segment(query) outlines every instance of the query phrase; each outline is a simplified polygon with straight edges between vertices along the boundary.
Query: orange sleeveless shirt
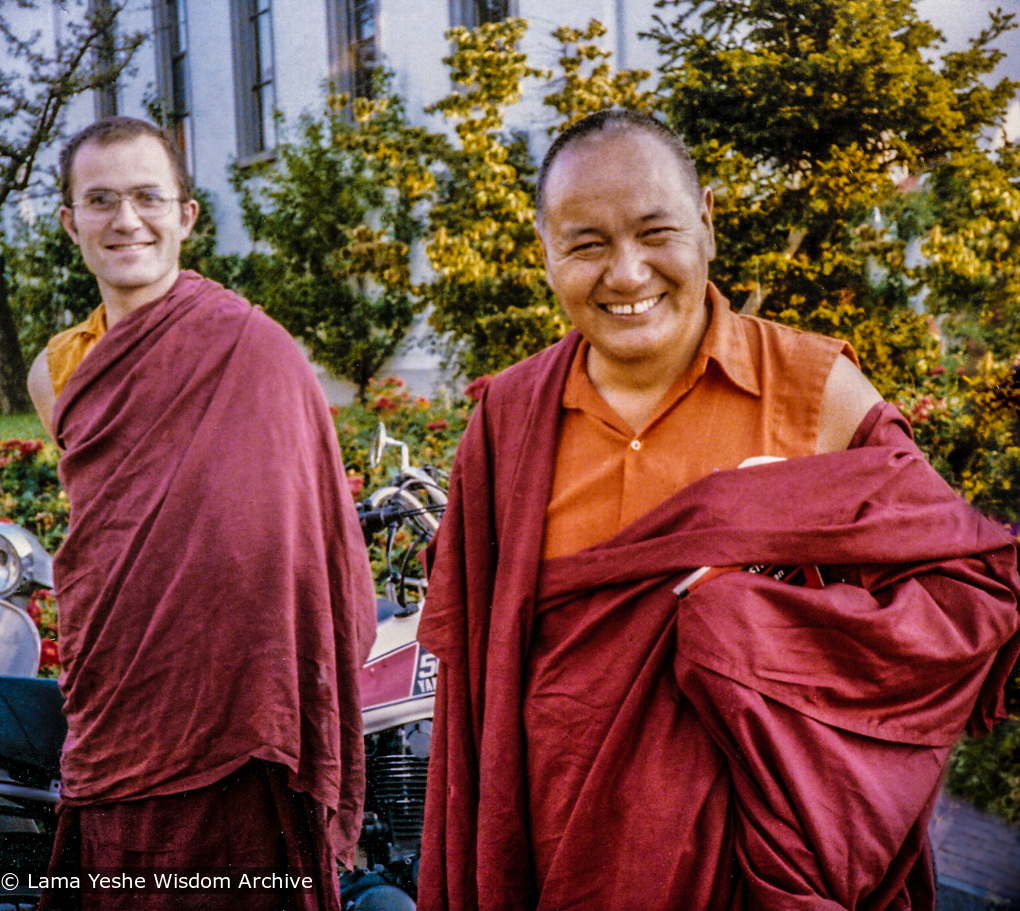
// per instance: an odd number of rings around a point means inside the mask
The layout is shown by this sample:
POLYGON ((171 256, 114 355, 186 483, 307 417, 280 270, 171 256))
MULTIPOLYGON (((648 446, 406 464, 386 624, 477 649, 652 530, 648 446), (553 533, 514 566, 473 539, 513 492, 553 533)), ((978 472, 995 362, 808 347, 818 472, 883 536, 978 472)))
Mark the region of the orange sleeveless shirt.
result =
POLYGON ((849 344, 730 311, 729 302, 709 283, 707 304, 712 308, 711 322, 694 362, 659 403, 645 427, 636 432, 617 415, 592 386, 585 369, 589 344, 582 342, 574 357, 564 390, 553 489, 546 516, 544 555, 546 559, 577 552, 606 540, 686 486, 716 470, 735 468, 748 457, 767 455, 788 458, 815 454, 823 389, 836 359, 841 352, 858 362, 849 344))
POLYGON ((104 304, 100 304, 85 321, 52 337, 47 344, 47 363, 55 395, 59 395, 71 376, 85 357, 107 330, 104 304))

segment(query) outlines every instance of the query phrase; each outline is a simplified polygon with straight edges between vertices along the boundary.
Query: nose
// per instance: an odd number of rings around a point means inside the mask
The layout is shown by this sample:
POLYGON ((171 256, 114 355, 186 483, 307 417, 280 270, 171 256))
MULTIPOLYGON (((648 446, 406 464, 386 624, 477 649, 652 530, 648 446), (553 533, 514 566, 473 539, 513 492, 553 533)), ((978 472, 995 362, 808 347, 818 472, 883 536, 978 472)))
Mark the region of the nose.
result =
POLYGON ((111 220, 111 224, 115 227, 122 230, 129 230, 143 223, 138 215, 131 200, 130 196, 122 196, 119 200, 115 211, 111 220))
POLYGON ((613 245, 607 267, 603 276, 603 282, 607 289, 624 293, 633 292, 645 284, 651 276, 651 268, 646 260, 645 253, 640 244, 628 240, 613 245))

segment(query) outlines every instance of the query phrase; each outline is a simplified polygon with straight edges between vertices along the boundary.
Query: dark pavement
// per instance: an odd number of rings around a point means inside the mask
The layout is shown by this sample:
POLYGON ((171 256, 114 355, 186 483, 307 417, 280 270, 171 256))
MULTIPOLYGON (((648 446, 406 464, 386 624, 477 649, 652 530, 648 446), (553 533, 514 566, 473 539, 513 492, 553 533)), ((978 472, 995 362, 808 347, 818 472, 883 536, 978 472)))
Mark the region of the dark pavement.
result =
POLYGON ((937 911, 1020 911, 1020 827, 1010 826, 943 792, 940 796, 929 830, 935 855, 938 896, 937 911))

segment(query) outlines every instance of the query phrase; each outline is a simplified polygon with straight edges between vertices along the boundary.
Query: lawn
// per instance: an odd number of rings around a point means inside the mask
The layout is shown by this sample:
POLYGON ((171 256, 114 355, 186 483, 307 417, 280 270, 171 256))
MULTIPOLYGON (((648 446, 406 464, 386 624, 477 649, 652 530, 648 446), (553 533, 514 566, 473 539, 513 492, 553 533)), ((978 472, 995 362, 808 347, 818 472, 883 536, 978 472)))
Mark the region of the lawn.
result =
POLYGON ((35 439, 46 440, 47 436, 37 416, 33 412, 14 415, 0 415, 0 440, 17 439, 35 439))

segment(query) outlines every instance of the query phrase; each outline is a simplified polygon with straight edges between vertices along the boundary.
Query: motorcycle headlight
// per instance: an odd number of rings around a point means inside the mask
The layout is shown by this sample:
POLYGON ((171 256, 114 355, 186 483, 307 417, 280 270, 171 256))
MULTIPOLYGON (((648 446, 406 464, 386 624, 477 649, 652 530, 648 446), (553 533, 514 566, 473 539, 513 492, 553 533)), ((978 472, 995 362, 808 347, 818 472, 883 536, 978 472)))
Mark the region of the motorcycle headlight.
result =
POLYGON ((23 564, 15 544, 0 532, 0 598, 4 598, 18 589, 21 583, 23 575, 23 564))

